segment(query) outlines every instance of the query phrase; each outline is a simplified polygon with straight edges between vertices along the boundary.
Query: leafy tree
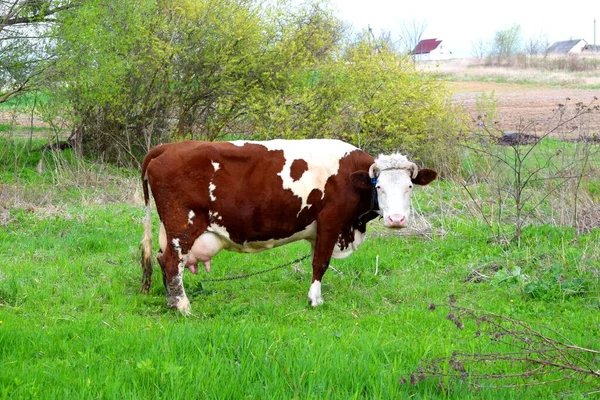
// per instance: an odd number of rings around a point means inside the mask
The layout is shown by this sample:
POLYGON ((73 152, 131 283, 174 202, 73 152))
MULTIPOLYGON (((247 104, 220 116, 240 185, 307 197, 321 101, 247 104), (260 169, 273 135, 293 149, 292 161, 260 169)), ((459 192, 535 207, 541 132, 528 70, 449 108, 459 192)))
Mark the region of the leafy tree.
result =
POLYGON ((513 24, 511 27, 506 29, 497 31, 492 42, 491 51, 491 55, 497 58, 498 61, 504 61, 515 55, 521 48, 521 44, 522 40, 521 35, 521 26, 517 24, 513 24))
POLYGON ((79 7, 62 14, 55 29, 57 61, 51 71, 56 111, 62 112, 63 119, 73 121, 73 135, 81 153, 98 155, 106 160, 128 163, 141 157, 150 146, 159 142, 189 138, 212 140, 237 137, 256 138, 290 138, 335 137, 350 141, 370 151, 405 150, 424 153, 425 144, 451 137, 453 133, 442 135, 441 124, 449 114, 447 91, 435 77, 418 71, 410 59, 399 55, 384 37, 376 40, 366 33, 355 37, 346 36, 343 25, 323 1, 300 4, 283 1, 266 5, 258 0, 174 0, 125 2, 114 0, 88 0, 79 7))
POLYGON ((228 135, 246 133, 256 118, 248 112, 265 109, 264 105, 290 88, 294 79, 305 66, 325 62, 333 57, 335 47, 341 36, 341 24, 317 3, 295 8, 283 2, 281 7, 262 8, 261 3, 244 0, 174 0, 159 2, 143 1, 124 4, 114 0, 92 0, 65 17, 56 33, 60 38, 56 88, 74 108, 77 119, 76 133, 83 152, 104 154, 104 157, 134 157, 158 141, 169 140, 171 133, 179 138, 191 137, 214 140, 228 135))
POLYGON ((95 154, 111 161, 133 160, 151 143, 168 138, 168 88, 171 71, 169 60, 170 55, 169 42, 159 36, 165 25, 173 22, 173 16, 159 12, 156 3, 148 1, 122 2, 111 0, 88 0, 79 7, 63 15, 54 33, 57 38, 56 57, 57 61, 53 70, 54 86, 53 95, 57 107, 62 107, 64 118, 73 121, 73 136, 80 152, 95 154))
POLYGON ((75 6, 77 2, 70 0, 0 0, 0 103, 22 92, 30 90, 35 87, 35 83, 44 69, 45 61, 52 58, 52 42, 49 37, 49 28, 53 23, 57 15, 75 6))
POLYGON ((371 152, 408 151, 421 158, 431 158, 435 149, 432 144, 448 143, 459 132, 458 125, 449 124, 448 116, 454 112, 450 107, 446 90, 441 82, 432 75, 419 72, 409 57, 401 56, 384 45, 372 41, 368 34, 363 34, 340 50, 340 57, 332 62, 307 70, 298 76, 294 89, 282 94, 266 111, 270 118, 260 117, 257 121, 256 134, 264 138, 334 137, 348 141, 371 152), (446 118, 445 129, 440 129, 439 123, 446 118))

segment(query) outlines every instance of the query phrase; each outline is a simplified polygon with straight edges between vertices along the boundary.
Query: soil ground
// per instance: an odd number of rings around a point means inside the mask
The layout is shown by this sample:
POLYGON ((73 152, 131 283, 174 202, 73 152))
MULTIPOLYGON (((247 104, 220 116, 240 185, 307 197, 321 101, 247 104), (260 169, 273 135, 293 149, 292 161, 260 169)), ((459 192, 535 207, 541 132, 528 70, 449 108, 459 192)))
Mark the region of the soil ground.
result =
MULTIPOLYGON (((467 112, 475 119, 483 111, 477 109, 477 100, 484 93, 489 96, 494 90, 494 97, 497 101, 494 121, 498 121, 497 127, 503 131, 527 133, 541 135, 557 126, 560 120, 559 104, 565 104, 563 120, 573 115, 579 102, 585 105, 596 106, 600 105, 600 100, 594 100, 595 97, 600 99, 600 90, 560 88, 551 88, 532 85, 486 82, 450 82, 449 86, 454 93, 453 98, 454 103, 462 105, 467 112)), ((575 136, 597 134, 600 130, 600 112, 596 111, 584 115, 566 124, 559 134, 571 139, 575 136)))

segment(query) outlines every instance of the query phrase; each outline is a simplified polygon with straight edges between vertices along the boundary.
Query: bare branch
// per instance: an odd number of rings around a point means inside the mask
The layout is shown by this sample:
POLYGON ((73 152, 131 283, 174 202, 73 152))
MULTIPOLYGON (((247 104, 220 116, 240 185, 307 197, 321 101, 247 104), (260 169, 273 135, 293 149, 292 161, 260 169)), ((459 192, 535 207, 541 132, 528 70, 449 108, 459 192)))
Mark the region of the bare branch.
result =
MULTIPOLYGON (((410 377, 410 382, 414 384, 429 378, 447 378, 460 379, 475 387, 514 388, 537 385, 546 385, 578 377, 578 385, 587 384, 591 385, 589 393, 598 392, 600 369, 598 357, 600 350, 586 348, 567 342, 564 336, 548 327, 533 328, 526 322, 490 312, 457 306, 454 299, 447 306, 449 311, 446 318, 462 329, 464 326, 463 319, 473 320, 477 326, 476 337, 489 339, 493 343, 497 343, 518 349, 514 351, 490 353, 467 353, 455 352, 449 357, 442 357, 424 361, 410 377), (484 385, 480 382, 491 381, 501 382, 500 384, 484 385), (513 372, 520 368, 521 372, 513 372)), ((439 305, 430 305, 429 310, 436 310, 439 305)))

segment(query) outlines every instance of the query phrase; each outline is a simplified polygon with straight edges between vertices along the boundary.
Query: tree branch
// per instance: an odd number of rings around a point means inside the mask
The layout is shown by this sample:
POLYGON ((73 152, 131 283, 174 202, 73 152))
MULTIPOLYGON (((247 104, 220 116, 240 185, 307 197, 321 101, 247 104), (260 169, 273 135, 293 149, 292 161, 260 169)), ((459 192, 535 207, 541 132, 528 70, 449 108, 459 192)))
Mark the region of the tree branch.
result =
POLYGON ((0 32, 5 27, 14 25, 23 24, 45 22, 52 22, 55 20, 47 18, 59 12, 73 8, 78 5, 77 1, 53 8, 45 10, 41 9, 32 15, 26 16, 17 16, 18 10, 14 11, 15 3, 13 6, 5 16, 0 16, 0 20, 4 21, 0 25, 0 32))

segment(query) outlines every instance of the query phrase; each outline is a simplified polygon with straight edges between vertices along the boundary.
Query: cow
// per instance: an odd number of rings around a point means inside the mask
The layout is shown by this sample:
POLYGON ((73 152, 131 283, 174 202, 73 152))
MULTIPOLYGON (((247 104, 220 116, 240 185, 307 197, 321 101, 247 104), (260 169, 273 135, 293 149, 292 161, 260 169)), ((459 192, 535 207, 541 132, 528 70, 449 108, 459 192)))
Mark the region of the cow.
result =
POLYGON ((312 279, 308 295, 309 304, 316 306, 322 303, 321 282, 332 258, 346 258, 364 242, 368 222, 381 215, 385 228, 396 229, 405 227, 409 218, 413 185, 426 185, 436 178, 437 172, 430 169, 420 169, 402 154, 381 155, 376 159, 351 144, 331 139, 211 142, 191 141, 163 144, 152 148, 144 158, 141 171, 146 213, 144 235, 142 241, 142 292, 148 292, 151 282, 152 227, 149 185, 160 219, 158 260, 167 294, 167 305, 185 314, 190 314, 190 304, 183 285, 183 273, 185 268, 196 275, 200 264, 210 271, 212 258, 223 249, 244 253, 258 252, 299 240, 306 240, 312 245, 312 279))

